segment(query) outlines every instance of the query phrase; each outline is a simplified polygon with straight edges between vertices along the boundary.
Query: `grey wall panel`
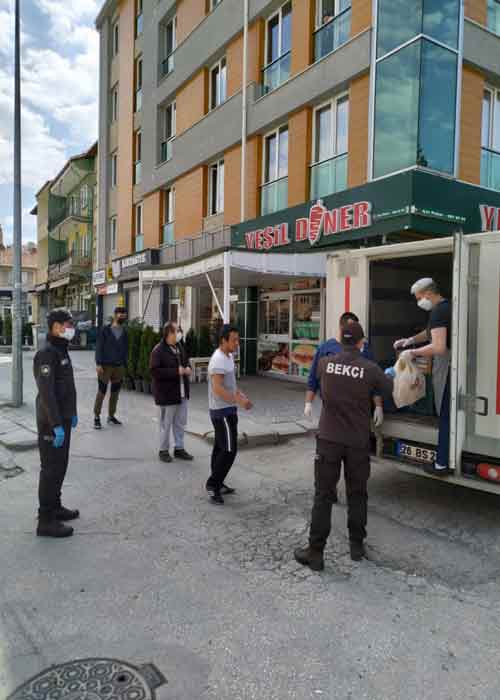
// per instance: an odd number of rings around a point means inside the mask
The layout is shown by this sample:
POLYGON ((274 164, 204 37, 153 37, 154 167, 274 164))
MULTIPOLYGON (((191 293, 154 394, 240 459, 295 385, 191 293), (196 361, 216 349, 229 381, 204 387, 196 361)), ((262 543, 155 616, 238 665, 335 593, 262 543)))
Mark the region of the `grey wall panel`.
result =
POLYGON ((464 62, 469 63, 483 71, 493 80, 498 84, 500 77, 500 37, 485 29, 471 21, 465 19, 464 28, 464 62))

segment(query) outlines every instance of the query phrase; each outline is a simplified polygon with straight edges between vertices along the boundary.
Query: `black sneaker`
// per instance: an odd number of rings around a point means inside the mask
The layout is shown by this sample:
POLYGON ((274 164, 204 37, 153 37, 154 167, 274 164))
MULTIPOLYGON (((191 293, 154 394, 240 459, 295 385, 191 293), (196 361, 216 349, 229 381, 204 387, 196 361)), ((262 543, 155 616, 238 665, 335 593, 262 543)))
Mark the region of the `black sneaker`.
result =
POLYGON ((301 549, 296 549, 294 553, 295 560, 303 566, 307 566, 314 571, 320 571, 324 570, 324 561, 323 552, 308 547, 301 549))
POLYGON ((45 521, 43 520, 38 523, 37 531, 36 532, 37 536, 57 538, 64 538, 72 536, 74 532, 73 528, 55 520, 45 521))
POLYGON ((366 555, 364 545, 362 541, 350 540, 350 554, 351 560, 356 561, 361 561, 366 555))
POLYGON ((175 458, 187 461, 191 461, 193 460, 193 456, 187 452, 184 448, 175 448, 174 453, 174 458, 175 458))
POLYGON ((211 487, 207 487, 207 492, 209 496, 209 501, 213 504, 218 505, 222 505, 224 504, 224 500, 221 495, 221 491, 218 489, 211 487))
POLYGON ((224 495, 232 495, 236 493, 236 491, 235 489, 230 487, 225 484, 223 484, 220 490, 221 494, 224 495))
POLYGON ((57 521, 65 522, 73 520, 78 519, 80 515, 79 510, 75 509, 75 510, 68 509, 62 506, 56 510, 54 516, 57 521))
POLYGON ((428 474, 439 477, 444 477, 448 476, 454 472, 448 467, 443 467, 435 463, 432 464, 428 464, 424 465, 424 471, 428 474))
POLYGON ((117 426, 121 426, 122 424, 122 422, 117 419, 113 416, 109 416, 106 423, 117 426))
POLYGON ((166 463, 170 463, 173 461, 171 456, 169 452, 167 451, 161 451, 160 450, 159 455, 160 460, 166 463))
POLYGON ((94 427, 97 431, 98 430, 102 429, 102 426, 101 421, 99 416, 95 416, 94 421, 94 427))

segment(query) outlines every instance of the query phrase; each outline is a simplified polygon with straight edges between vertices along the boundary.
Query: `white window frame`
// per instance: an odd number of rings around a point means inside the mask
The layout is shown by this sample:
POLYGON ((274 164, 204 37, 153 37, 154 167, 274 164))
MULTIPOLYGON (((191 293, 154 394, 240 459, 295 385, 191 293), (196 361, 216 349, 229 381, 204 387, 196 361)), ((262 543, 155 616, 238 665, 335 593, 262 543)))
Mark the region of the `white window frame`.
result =
POLYGON ((224 158, 222 158, 208 165, 208 216, 216 216, 224 213, 225 182, 224 184, 225 169, 224 158), (212 207, 214 191, 213 190, 213 186, 212 173, 215 168, 217 171, 217 185, 215 212, 212 207), (222 178, 221 175, 221 168, 222 170, 222 178))
POLYGON ((322 22, 321 19, 323 12, 323 4, 324 0, 316 0, 315 26, 317 30, 329 23, 339 15, 344 12, 349 8, 340 9, 341 0, 334 0, 334 14, 332 18, 326 22, 322 22))
POLYGON ((118 93, 119 86, 117 82, 111 91, 111 122, 113 123, 118 120, 119 110, 119 91, 118 93))
POLYGON ((176 195, 175 186, 174 186, 164 190, 165 203, 164 208, 164 224, 170 224, 175 222, 175 203, 176 195), (170 212, 170 217, 169 219, 166 212, 170 212))
POLYGON ((162 39, 163 47, 163 60, 165 60, 174 53, 177 47, 177 15, 175 15, 166 22, 162 24, 163 40, 162 39), (170 25, 172 25, 172 50, 168 53, 168 48, 167 35, 170 25))
POLYGON ((135 133, 135 144, 134 148, 135 152, 135 163, 139 163, 142 162, 142 129, 138 129, 135 133))
POLYGON ((286 0, 281 6, 266 19, 265 30, 265 40, 264 63, 264 69, 276 62, 289 52, 291 49, 283 54, 283 8, 290 3, 291 8, 289 13, 293 13, 293 6, 290 0, 286 0), (279 18, 278 24, 279 28, 279 52, 277 57, 271 61, 268 61, 269 39, 269 34, 268 27, 270 23, 277 15, 279 18))
POLYGON ((116 20, 112 26, 112 58, 116 57, 119 53, 119 33, 120 35, 119 28, 119 20, 116 20))
POLYGON ((484 93, 489 93, 490 97, 490 118, 488 138, 488 146, 483 144, 482 124, 481 127, 481 147, 495 152, 500 153, 500 124, 497 125, 497 119, 500 123, 500 89, 499 89, 487 84, 484 88, 483 95, 482 110, 484 107, 484 93), (498 144, 494 143, 495 132, 498 127, 498 144))
POLYGON ((117 247, 117 216, 110 217, 110 251, 112 255, 116 253, 117 247))
POLYGON ((143 202, 138 202, 135 208, 135 237, 142 236, 143 234, 143 226, 144 222, 143 217, 143 202))
POLYGON ((134 95, 135 105, 134 105, 136 113, 142 111, 142 96, 143 78, 143 74, 144 64, 143 57, 141 54, 135 61, 134 67, 135 71, 135 88, 134 95), (141 91, 141 105, 139 109, 137 107, 137 94, 141 91), (140 78, 140 85, 139 82, 139 76, 140 78), (140 65, 140 70, 138 69, 140 65))
POLYGON ((337 108, 339 103, 347 99, 348 105, 348 118, 350 107, 350 96, 348 91, 345 91, 316 106, 313 111, 312 138, 311 161, 311 165, 317 164, 344 154, 348 154, 349 150, 349 128, 347 135, 347 150, 337 153, 336 149, 337 133, 337 108), (321 160, 316 159, 317 118, 317 113, 328 107, 332 110, 332 128, 330 148, 331 155, 325 159, 321 160))
POLYGON ((118 175, 118 152, 116 151, 111 154, 111 173, 110 171, 111 187, 112 189, 117 187, 118 175))
POLYGON ((224 54, 210 69, 209 74, 209 111, 215 109, 224 103, 227 99, 227 59, 224 54), (215 103, 214 105, 213 82, 213 73, 218 70, 219 74, 219 94, 215 94, 215 103), (222 83, 222 77, 224 73, 224 83, 222 83))
POLYGON ((262 186, 281 180, 289 176, 289 162, 288 151, 287 154, 287 174, 285 175, 279 176, 279 140, 280 132, 286 129, 289 137, 289 127, 288 123, 284 123, 263 135, 262 162, 262 186), (276 172, 278 176, 274 179, 266 181, 265 177, 266 169, 266 163, 268 147, 267 145, 269 137, 273 136, 273 135, 277 137, 276 160, 276 172))

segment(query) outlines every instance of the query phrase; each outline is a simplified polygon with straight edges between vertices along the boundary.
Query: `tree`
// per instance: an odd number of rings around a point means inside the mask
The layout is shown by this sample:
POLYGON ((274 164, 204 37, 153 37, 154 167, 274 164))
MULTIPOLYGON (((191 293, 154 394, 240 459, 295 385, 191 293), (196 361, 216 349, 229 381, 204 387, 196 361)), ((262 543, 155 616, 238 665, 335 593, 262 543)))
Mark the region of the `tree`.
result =
POLYGON ((188 357, 194 357, 198 356, 198 339, 196 334, 193 328, 191 328, 186 335, 185 342, 185 346, 188 357))
POLYGON ((202 326, 200 329, 198 350, 201 357, 205 357, 210 356, 213 350, 213 346, 210 337, 210 330, 208 326, 202 326))
POLYGON ((142 332, 142 324, 138 321, 133 320, 128 325, 128 351, 127 374, 131 379, 135 379, 137 376, 137 367, 139 358, 139 354, 142 332))

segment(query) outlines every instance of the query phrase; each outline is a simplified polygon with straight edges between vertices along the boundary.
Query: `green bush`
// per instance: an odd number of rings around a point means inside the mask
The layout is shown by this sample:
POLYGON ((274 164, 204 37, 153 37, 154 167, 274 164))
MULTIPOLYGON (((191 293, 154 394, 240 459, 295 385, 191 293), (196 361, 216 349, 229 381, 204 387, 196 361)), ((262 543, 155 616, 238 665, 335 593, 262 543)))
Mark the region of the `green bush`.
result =
POLYGON ((150 356, 155 343, 155 332, 150 326, 146 326, 142 334, 140 346, 138 368, 137 372, 139 377, 140 377, 147 382, 151 382, 150 360, 150 356))
POLYGON ((186 335, 185 340, 185 346, 188 357, 198 357, 198 338, 193 328, 191 328, 186 335))
POLYGON ((12 319, 10 315, 7 315, 4 320, 3 329, 3 335, 8 346, 12 343, 12 319))
POLYGON ((202 326, 200 329, 198 348, 199 356, 202 357, 207 357, 211 355, 213 351, 213 345, 211 341, 210 334, 210 330, 208 326, 202 326))
POLYGON ((135 321, 131 321, 128 325, 128 351, 127 374, 132 380, 138 377, 137 370, 142 332, 142 323, 135 321))

